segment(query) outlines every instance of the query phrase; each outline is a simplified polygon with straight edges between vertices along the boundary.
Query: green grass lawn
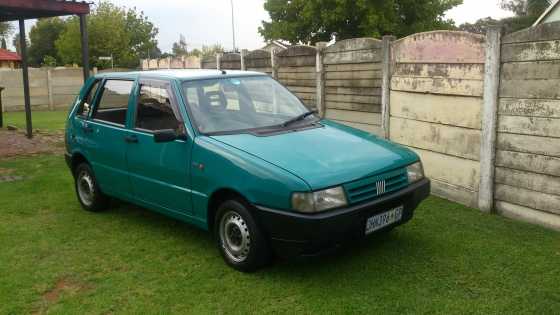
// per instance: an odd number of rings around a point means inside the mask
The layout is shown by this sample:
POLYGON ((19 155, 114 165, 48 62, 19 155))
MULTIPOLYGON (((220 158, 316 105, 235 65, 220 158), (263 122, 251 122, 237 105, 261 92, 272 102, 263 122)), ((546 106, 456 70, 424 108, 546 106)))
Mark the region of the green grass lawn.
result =
MULTIPOLYGON (((37 129, 41 131, 45 131, 50 132, 54 131, 63 130, 65 125, 66 119, 68 112, 66 111, 32 111, 32 123, 33 129, 37 129)), ((25 112, 7 112, 3 113, 4 117, 4 128, 8 125, 13 125, 23 130, 26 128, 26 123, 25 112)))
POLYGON ((215 313, 234 314, 261 313, 346 314, 350 313, 379 314, 426 313, 455 314, 473 313, 486 314, 551 314, 560 311, 560 234, 541 228, 482 213, 438 198, 431 198, 421 205, 414 220, 387 235, 374 237, 331 256, 279 262, 254 274, 242 274, 227 267, 223 262, 209 234, 187 225, 137 207, 121 204, 104 213, 94 214, 81 210, 74 195, 71 176, 60 156, 41 156, 0 161, 0 173, 10 169, 28 179, 17 182, 0 184, 0 314, 17 314, 37 312, 76 314, 139 313, 215 313))

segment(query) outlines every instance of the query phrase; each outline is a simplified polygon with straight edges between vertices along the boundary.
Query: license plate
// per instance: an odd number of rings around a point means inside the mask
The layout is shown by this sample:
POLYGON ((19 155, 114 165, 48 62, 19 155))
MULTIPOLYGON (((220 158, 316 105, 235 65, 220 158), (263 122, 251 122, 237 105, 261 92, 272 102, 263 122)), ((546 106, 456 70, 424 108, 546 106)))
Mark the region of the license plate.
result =
POLYGON ((388 211, 371 217, 367 219, 366 223, 365 234, 367 235, 372 233, 385 227, 401 220, 403 212, 404 206, 399 206, 399 207, 392 209, 388 211))

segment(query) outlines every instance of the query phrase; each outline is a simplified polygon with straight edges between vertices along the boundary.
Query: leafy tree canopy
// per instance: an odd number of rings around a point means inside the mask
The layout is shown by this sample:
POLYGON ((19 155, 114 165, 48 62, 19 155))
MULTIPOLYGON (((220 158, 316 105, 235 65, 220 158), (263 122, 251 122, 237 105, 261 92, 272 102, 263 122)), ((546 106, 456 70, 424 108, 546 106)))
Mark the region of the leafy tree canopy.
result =
MULTIPOLYGON (((129 9, 117 6, 102 0, 97 7, 88 17, 89 46, 90 50, 90 65, 104 67, 107 63, 98 59, 103 56, 113 56, 115 65, 122 67, 137 67, 141 58, 156 57, 161 53, 157 47, 156 36, 159 30, 147 18, 142 12, 138 12, 135 8, 129 9)), ((81 46, 79 22, 77 16, 67 19, 65 29, 55 43, 58 56, 64 64, 81 64, 81 46)))
POLYGON ((516 16, 505 18, 500 20, 496 20, 489 17, 487 18, 480 19, 474 23, 468 23, 462 24, 459 28, 462 30, 482 34, 484 34, 490 25, 498 25, 503 27, 505 33, 510 33, 530 27, 549 6, 551 4, 550 0, 502 0, 500 4, 502 8, 513 12, 516 16))
POLYGON ((415 33, 437 29, 450 29, 454 27, 454 22, 444 18, 445 12, 463 2, 462 0, 266 0, 264 7, 269 13, 272 22, 263 22, 259 30, 260 34, 267 40, 285 40, 293 44, 300 43, 312 44, 319 41, 329 41, 334 34, 339 39, 361 37, 378 37, 389 34, 401 37, 415 33))
MULTIPOLYGON (((52 18, 39 19, 35 25, 31 29, 29 35, 30 42, 29 53, 29 61, 32 65, 37 66, 41 65, 43 63, 45 56, 55 57, 54 64, 59 63, 61 61, 56 59, 57 53, 55 42, 59 37, 65 28, 65 22, 61 19, 56 17, 52 18)), ((54 62, 51 58, 50 63, 54 62)))
POLYGON ((1 38, 5 38, 8 36, 9 36, 13 29, 13 27, 10 23, 6 22, 0 22, 0 36, 1 38))
POLYGON ((185 35, 180 34, 180 37, 178 42, 174 42, 172 48, 172 54, 177 57, 184 56, 188 54, 188 45, 184 36, 185 35))

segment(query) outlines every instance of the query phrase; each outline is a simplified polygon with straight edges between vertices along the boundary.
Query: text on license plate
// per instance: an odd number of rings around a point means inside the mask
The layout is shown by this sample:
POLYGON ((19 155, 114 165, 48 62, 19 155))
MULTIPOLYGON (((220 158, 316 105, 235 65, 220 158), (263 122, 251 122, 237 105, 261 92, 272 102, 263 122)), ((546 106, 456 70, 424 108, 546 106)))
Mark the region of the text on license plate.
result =
POLYGON ((403 212, 404 206, 400 206, 389 211, 378 214, 367 219, 366 223, 365 234, 367 235, 372 233, 376 231, 401 220, 403 212))

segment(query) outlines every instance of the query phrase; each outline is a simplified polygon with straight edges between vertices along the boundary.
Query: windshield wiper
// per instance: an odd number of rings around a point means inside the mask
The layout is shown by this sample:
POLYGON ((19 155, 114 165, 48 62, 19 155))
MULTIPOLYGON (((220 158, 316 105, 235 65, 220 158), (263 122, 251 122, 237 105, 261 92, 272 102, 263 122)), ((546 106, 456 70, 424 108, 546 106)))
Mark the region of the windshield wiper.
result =
POLYGON ((311 115, 319 113, 318 112, 317 110, 313 110, 308 112, 307 112, 288 120, 281 124, 282 127, 286 127, 296 122, 303 120, 311 115))

